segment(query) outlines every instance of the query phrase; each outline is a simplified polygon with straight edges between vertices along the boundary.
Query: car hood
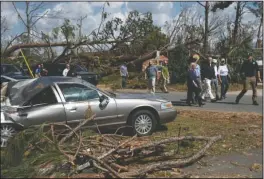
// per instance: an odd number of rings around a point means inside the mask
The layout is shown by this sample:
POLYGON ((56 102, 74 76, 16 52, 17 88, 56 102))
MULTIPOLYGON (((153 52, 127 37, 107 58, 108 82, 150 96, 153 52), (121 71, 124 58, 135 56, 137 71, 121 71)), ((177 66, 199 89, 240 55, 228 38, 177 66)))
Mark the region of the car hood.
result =
POLYGON ((115 93, 116 95, 116 97, 114 98, 119 99, 143 99, 152 101, 167 102, 169 101, 167 100, 166 99, 159 96, 156 96, 152 94, 138 93, 115 93))

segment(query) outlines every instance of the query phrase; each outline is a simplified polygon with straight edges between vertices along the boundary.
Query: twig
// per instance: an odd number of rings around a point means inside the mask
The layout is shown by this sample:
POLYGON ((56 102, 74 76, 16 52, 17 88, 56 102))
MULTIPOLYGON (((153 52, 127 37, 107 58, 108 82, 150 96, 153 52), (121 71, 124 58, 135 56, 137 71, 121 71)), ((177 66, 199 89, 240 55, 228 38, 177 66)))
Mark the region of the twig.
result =
POLYGON ((84 120, 76 127, 73 129, 74 130, 69 133, 69 134, 64 137, 59 141, 59 145, 60 145, 67 140, 75 133, 77 132, 75 131, 77 131, 84 125, 89 121, 93 119, 94 119, 95 115, 91 116, 91 117, 84 120))
POLYGON ((95 157, 87 153, 85 155, 93 160, 97 162, 103 166, 105 168, 112 174, 116 177, 119 178, 120 178, 122 177, 107 164, 98 158, 95 157))
POLYGON ((54 142, 55 140, 54 129, 54 125, 52 123, 51 125, 51 129, 53 140, 54 142))
MULTIPOLYGON (((178 141, 177 151, 175 153, 177 154, 179 151, 180 145, 180 141, 178 141)), ((179 128, 178 137, 180 137, 181 129, 181 125, 179 128)))
POLYGON ((80 130, 80 136, 79 134, 80 138, 79 137, 80 141, 79 139, 79 145, 77 150, 74 156, 75 159, 78 154, 80 150, 82 143, 82 135, 80 130))
POLYGON ((128 167, 126 167, 119 165, 115 163, 111 163, 110 166, 118 170, 118 172, 123 172, 121 171, 128 172, 128 167))
MULTIPOLYGON (((124 142, 119 145, 115 148, 111 150, 106 153, 103 154, 99 157, 97 158, 100 160, 106 157, 114 152, 120 148, 120 147, 133 140, 137 135, 133 136, 132 138, 130 138, 124 142)), ((87 162, 82 165, 78 166, 76 170, 79 171, 84 169, 89 166, 89 162, 87 162)))
POLYGON ((108 173, 109 171, 106 169, 100 166, 95 162, 93 162, 93 166, 100 170, 101 170, 108 173))
POLYGON ((115 148, 106 153, 99 157, 99 159, 102 159, 111 154, 124 145, 132 141, 132 139, 133 141, 136 136, 137 138, 137 135, 135 135, 131 138, 130 138, 119 145, 115 148))
POLYGON ((116 130, 114 134, 118 134, 117 133, 120 129, 127 128, 127 127, 134 128, 131 126, 123 126, 121 127, 120 127, 116 130))

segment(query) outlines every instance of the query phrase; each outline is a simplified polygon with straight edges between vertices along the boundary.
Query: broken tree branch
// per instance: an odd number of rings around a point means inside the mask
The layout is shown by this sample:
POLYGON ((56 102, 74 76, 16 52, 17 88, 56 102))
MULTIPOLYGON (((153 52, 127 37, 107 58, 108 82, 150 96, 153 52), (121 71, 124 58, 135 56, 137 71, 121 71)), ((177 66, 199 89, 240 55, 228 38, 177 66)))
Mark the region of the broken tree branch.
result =
POLYGON ((122 173, 121 177, 140 177, 145 175, 146 173, 154 171, 160 169, 175 168, 183 166, 193 162, 200 158, 202 156, 203 156, 207 149, 211 147, 213 143, 222 138, 220 134, 219 136, 211 137, 198 137, 198 139, 203 140, 209 140, 205 147, 201 149, 201 150, 191 157, 188 158, 184 160, 181 159, 176 161, 157 162, 153 164, 151 164, 142 169, 136 171, 124 173, 122 173))

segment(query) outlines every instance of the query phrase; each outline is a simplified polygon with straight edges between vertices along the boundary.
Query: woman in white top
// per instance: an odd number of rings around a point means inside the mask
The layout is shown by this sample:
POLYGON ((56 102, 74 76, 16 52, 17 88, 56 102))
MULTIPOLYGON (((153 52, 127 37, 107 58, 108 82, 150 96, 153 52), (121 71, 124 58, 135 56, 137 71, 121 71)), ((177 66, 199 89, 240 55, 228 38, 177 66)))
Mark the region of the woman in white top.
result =
POLYGON ((219 81, 221 85, 221 99, 225 99, 226 98, 226 94, 228 90, 229 87, 228 78, 229 73, 227 65, 225 63, 225 59, 223 58, 222 57, 220 65, 218 69, 218 75, 219 81))

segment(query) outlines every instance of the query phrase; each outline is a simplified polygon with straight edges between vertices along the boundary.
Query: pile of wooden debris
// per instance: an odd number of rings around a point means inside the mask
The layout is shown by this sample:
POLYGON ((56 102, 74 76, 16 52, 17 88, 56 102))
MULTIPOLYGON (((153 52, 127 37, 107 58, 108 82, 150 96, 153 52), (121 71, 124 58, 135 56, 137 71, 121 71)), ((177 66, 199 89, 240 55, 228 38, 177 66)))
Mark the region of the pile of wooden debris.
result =
MULTIPOLYGON (((221 138, 221 136, 210 137, 194 136, 180 136, 162 139, 157 141, 153 141, 145 140, 148 138, 134 136, 132 137, 115 134, 100 134, 102 133, 87 136, 79 129, 90 120, 94 120, 95 114, 80 123, 77 127, 73 128, 63 123, 56 123, 43 125, 39 128, 31 128, 20 132, 11 142, 6 151, 6 157, 11 155, 11 149, 20 142, 23 135, 23 140, 28 140, 23 145, 22 163, 25 165, 26 159, 30 159, 29 165, 34 167, 34 177, 38 176, 43 177, 75 177, 81 173, 93 172, 92 177, 112 177, 116 178, 139 177, 145 177, 148 173, 159 170, 163 170, 180 167, 193 162, 200 158, 212 144, 221 138), (205 141, 207 142, 203 148, 195 154, 189 157, 183 159, 162 161, 148 164, 144 167, 135 168, 130 166, 130 161, 138 157, 143 158, 157 156, 161 157, 172 156, 176 153, 164 150, 168 144, 185 140, 205 141)), ((9 177, 10 172, 0 174, 5 177, 9 177)))

